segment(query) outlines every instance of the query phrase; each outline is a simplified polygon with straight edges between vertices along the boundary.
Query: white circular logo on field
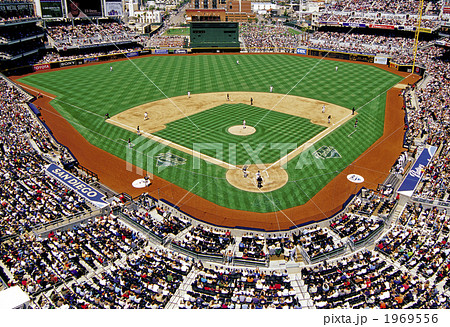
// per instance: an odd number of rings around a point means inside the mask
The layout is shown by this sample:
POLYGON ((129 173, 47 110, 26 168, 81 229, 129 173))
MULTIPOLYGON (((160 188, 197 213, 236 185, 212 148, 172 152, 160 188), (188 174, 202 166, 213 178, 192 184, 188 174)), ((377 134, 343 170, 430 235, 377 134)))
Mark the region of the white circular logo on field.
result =
POLYGON ((138 179, 132 182, 132 186, 135 188, 143 188, 150 185, 151 183, 152 182, 143 178, 140 179, 138 179))
POLYGON ((364 178, 361 176, 357 174, 349 174, 348 176, 347 174, 347 179, 351 182, 356 183, 360 183, 364 182, 364 178))

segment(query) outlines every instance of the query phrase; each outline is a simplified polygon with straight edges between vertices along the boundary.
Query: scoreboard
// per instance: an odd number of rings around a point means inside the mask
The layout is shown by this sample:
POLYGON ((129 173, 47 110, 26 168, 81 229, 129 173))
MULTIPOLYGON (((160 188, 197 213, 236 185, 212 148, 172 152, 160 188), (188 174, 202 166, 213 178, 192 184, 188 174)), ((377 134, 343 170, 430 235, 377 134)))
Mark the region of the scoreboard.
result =
POLYGON ((236 22, 190 22, 190 48, 195 49, 211 49, 234 51, 239 51, 240 47, 239 38, 239 24, 236 22))

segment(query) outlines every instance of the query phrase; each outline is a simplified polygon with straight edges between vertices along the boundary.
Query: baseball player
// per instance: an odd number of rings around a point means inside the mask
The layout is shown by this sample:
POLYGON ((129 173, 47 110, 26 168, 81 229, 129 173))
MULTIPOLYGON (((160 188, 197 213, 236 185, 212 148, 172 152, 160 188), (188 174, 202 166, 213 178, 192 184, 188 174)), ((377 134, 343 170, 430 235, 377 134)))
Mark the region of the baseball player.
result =
POLYGON ((331 115, 329 115, 328 118, 328 123, 332 122, 331 121, 331 115))
MULTIPOLYGON (((257 173, 256 177, 257 185, 258 188, 262 188, 262 184, 263 180, 260 174, 258 175, 257 173)), ((259 171, 258 172, 259 174, 259 171)))
POLYGON ((336 73, 338 70, 338 66, 335 67, 336 73))
POLYGON ((358 119, 356 118, 354 125, 355 130, 356 129, 358 124, 358 119))
POLYGON ((230 99, 228 92, 227 95, 227 101, 231 100, 230 99))
POLYGON ((242 125, 243 125, 243 129, 247 128, 246 127, 246 122, 244 119, 242 125))
POLYGON ((113 70, 113 67, 111 65, 110 67, 110 72, 114 71, 113 70))
POLYGON ((239 60, 236 61, 237 65, 239 65, 239 60))
POLYGON ((253 105, 253 98, 251 98, 250 101, 251 105, 253 105))
POLYGON ((243 174, 244 178, 247 178, 248 175, 247 166, 244 165, 243 170, 243 174))
POLYGON ((355 107, 353 107, 352 110, 352 115, 354 115, 355 111, 355 107))
POLYGON ((148 114, 146 111, 144 114, 144 120, 148 120, 148 114))
POLYGON ((322 113, 325 113, 325 105, 323 105, 322 108, 322 113))
POLYGON ((270 85, 270 93, 272 93, 273 89, 273 87, 274 86, 270 85))
POLYGON ((187 92, 188 98, 190 98, 190 91, 187 92))
POLYGON ((140 129, 138 125, 137 128, 137 135, 140 135, 140 129))

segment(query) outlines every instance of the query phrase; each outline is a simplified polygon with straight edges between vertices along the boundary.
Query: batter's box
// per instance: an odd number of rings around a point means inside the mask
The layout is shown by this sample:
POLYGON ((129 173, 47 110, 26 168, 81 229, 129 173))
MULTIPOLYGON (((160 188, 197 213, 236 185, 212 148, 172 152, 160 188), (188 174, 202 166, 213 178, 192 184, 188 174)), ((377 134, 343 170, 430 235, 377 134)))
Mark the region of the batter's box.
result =
POLYGON ((318 159, 338 158, 341 158, 341 156, 337 150, 334 147, 330 146, 322 146, 312 154, 318 159))

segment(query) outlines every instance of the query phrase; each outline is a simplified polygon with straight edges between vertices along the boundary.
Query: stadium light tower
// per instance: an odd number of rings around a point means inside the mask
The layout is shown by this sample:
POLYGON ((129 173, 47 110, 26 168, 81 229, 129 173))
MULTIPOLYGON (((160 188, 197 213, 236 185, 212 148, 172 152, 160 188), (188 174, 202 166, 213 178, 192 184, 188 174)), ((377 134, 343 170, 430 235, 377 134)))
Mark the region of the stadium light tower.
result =
POLYGON ((420 31, 422 15, 423 7, 423 0, 420 0, 419 11, 419 15, 415 33, 414 49, 413 62, 412 69, 412 73, 414 73, 415 67, 415 63, 417 54, 418 46, 418 42, 420 31))

